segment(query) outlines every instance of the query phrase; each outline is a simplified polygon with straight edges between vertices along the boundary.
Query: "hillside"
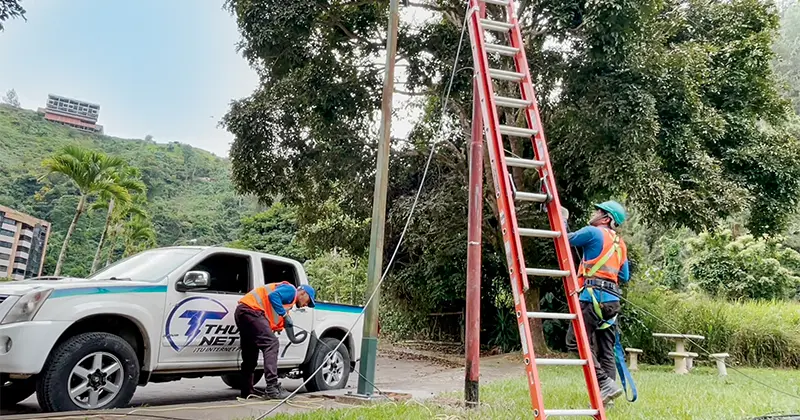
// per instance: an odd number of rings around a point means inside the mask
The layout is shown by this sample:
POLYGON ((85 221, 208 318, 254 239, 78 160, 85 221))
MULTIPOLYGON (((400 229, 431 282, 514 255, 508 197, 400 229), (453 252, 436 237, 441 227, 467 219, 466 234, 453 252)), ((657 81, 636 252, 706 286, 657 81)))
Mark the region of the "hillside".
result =
MULTIPOLYGON (((60 247, 77 203, 75 191, 67 182, 59 181, 52 186, 40 179, 44 173, 40 164, 43 159, 68 144, 77 144, 121 157, 142 171, 144 181, 148 188, 149 211, 152 216, 159 245, 164 246, 196 239, 198 244, 218 244, 232 240, 238 229, 241 217, 255 210, 255 201, 235 195, 229 176, 230 166, 228 161, 203 150, 179 143, 161 144, 151 141, 88 134, 49 123, 35 112, 0 105, 0 203, 54 223, 44 273, 52 273, 60 247)), ((88 272, 104 222, 105 212, 98 211, 87 215, 81 220, 70 244, 63 275, 84 275, 88 272)))

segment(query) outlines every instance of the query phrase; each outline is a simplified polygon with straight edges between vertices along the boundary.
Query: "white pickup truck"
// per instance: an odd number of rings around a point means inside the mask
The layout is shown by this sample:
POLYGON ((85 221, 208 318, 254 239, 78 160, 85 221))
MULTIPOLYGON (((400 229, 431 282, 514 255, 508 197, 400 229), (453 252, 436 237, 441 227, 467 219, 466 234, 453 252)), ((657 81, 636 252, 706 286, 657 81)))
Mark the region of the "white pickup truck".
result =
MULTIPOLYGON (((108 267, 86 279, 68 278, 42 278, 0 284, 0 406, 9 407, 35 394, 43 411, 65 411, 121 407, 129 403, 137 387, 152 382, 162 382, 206 376, 220 376, 227 386, 239 387, 237 373, 240 362, 239 335, 232 317, 238 300, 253 287, 272 282, 287 281, 297 285, 308 284, 303 266, 297 261, 261 253, 217 247, 170 247, 144 251, 108 267)), ((318 302, 315 308, 294 308, 291 312, 296 332, 307 330, 310 337, 300 344, 290 344, 286 334, 280 334, 279 373, 282 377, 307 378, 321 365, 325 365, 305 387, 310 391, 343 388, 360 352, 362 320, 355 322, 362 307, 318 302), (330 357, 325 357, 343 338, 345 343, 330 357)))

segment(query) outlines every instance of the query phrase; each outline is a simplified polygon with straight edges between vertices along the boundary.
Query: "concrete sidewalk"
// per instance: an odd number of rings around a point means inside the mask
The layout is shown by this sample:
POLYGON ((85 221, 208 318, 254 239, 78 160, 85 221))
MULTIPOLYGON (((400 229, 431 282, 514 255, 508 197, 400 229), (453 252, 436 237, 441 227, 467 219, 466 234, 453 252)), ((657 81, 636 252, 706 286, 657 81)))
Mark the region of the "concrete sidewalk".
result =
MULTIPOLYGON (((82 419, 105 420, 119 419, 123 417, 127 420, 149 420, 160 418, 183 420, 223 420, 256 418, 273 408, 279 401, 265 401, 261 400, 243 401, 227 401, 120 409, 94 412, 81 412, 38 414, 27 414, 3 416, 3 420, 44 419, 82 419)), ((395 371, 396 378, 385 378, 376 385, 383 393, 392 394, 408 395, 415 400, 422 401, 443 393, 461 391, 464 383, 464 367, 450 369, 423 377, 398 377, 403 373, 395 371)), ((299 394, 272 414, 295 414, 313 410, 358 407, 358 405, 344 403, 342 397, 355 391, 351 389, 345 389, 332 392, 324 392, 299 394)), ((516 354, 493 356, 482 358, 480 363, 481 383, 511 377, 518 377, 524 375, 524 367, 521 362, 521 355, 516 354)))

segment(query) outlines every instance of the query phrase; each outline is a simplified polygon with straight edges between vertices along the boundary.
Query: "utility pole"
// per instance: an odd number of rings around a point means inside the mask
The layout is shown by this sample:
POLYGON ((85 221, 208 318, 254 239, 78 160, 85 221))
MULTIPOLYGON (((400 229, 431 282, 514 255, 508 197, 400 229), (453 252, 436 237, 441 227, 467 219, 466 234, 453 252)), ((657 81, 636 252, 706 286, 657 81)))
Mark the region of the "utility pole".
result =
MULTIPOLYGON (((465 386, 464 390, 465 404, 467 408, 479 407, 479 374, 480 352, 480 306, 482 251, 483 170, 483 116, 479 88, 480 79, 476 64, 473 79, 473 101, 472 128, 470 150, 470 160, 468 210, 468 236, 465 323, 465 386)), ((486 14, 485 3, 479 2, 479 18, 485 18, 486 14)))
POLYGON ((465 404, 469 409, 479 406, 479 368, 480 346, 480 311, 482 223, 483 189, 483 123, 478 90, 478 77, 473 78, 473 96, 472 135, 470 149, 469 193, 468 202, 468 238, 467 261, 466 302, 465 355, 466 359, 465 370, 465 404))
POLYGON ((377 156, 377 167, 373 203, 369 260, 368 265, 368 280, 367 297, 376 294, 366 309, 364 322, 359 370, 358 395, 369 397, 375 392, 373 388, 377 350, 378 313, 380 297, 379 284, 382 274, 382 261, 384 246, 384 235, 386 215, 386 201, 388 186, 388 178, 391 125, 395 62, 397 47, 397 34, 399 23, 399 7, 398 0, 390 0, 385 74, 382 98, 381 118, 377 156))

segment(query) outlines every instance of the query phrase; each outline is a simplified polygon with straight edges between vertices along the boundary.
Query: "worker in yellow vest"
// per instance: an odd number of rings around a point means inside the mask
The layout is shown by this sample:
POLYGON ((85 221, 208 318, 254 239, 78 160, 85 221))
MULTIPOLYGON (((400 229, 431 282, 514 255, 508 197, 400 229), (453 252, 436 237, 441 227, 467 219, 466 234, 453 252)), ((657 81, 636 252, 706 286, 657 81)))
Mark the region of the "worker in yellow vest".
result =
MULTIPOLYGON (((578 278, 581 289, 579 297, 583 318, 593 355, 595 369, 603 401, 607 403, 623 394, 624 390, 616 384, 617 368, 615 357, 615 345, 618 337, 617 332, 616 318, 620 310, 620 283, 629 281, 629 267, 626 244, 616 232, 617 227, 626 220, 625 207, 613 200, 595 205, 595 211, 590 220, 589 225, 568 235, 570 245, 579 249, 583 257, 578 270, 578 278)), ((571 324, 567 333, 567 349, 574 351, 576 347, 574 331, 571 324)), ((562 214, 569 214, 562 208, 562 214)))
POLYGON ((310 285, 301 285, 299 289, 287 281, 277 283, 271 283, 256 288, 240 299, 234 314, 235 322, 240 334, 242 359, 241 368, 241 397, 246 398, 252 395, 272 399, 282 399, 290 395, 278 384, 277 365, 279 349, 279 341, 275 333, 282 331, 286 328, 293 328, 293 323, 288 313, 293 306, 302 307, 315 307, 315 290, 310 285), (266 388, 263 394, 253 388, 254 371, 257 365, 259 351, 263 353, 266 388))

